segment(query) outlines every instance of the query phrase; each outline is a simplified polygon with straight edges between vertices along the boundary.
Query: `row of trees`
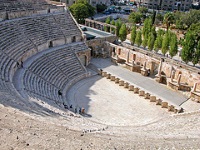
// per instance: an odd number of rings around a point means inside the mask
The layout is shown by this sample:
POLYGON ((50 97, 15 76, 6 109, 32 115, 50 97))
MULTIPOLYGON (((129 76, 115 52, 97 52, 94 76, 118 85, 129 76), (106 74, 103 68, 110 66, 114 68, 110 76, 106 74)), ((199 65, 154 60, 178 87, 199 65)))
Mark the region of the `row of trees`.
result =
MULTIPOLYGON (((160 29, 156 32, 155 28, 152 23, 152 18, 148 18, 144 20, 144 25, 142 29, 137 31, 135 24, 132 28, 131 35, 131 44, 133 45, 135 44, 140 47, 141 45, 145 48, 147 47, 150 51, 154 50, 156 52, 161 51, 164 56, 167 52, 172 57, 173 57, 177 54, 178 50, 178 46, 179 42, 177 38, 177 35, 169 30, 165 31, 161 29, 160 29)), ((185 36, 184 40, 181 41, 182 49, 181 57, 184 62, 187 63, 191 61, 194 65, 198 63, 200 59, 200 32, 195 32, 198 29, 200 31, 200 24, 199 23, 190 27, 195 29, 190 29, 185 36)))

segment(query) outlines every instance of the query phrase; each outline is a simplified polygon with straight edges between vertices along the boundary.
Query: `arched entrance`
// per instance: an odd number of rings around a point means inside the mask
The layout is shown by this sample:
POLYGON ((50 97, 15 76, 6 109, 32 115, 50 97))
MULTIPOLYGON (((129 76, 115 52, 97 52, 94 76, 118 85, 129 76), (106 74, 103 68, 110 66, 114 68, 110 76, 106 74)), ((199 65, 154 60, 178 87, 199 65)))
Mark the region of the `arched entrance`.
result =
POLYGON ((85 66, 87 65, 87 57, 84 55, 80 55, 79 57, 82 64, 85 66))

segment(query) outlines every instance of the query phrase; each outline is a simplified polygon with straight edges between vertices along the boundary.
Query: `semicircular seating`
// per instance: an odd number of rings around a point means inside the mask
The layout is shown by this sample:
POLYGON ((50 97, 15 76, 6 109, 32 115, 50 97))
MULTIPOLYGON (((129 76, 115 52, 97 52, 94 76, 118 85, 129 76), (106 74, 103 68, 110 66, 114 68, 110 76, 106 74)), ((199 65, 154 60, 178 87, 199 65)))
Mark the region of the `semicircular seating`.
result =
POLYGON ((69 12, 64 13, 52 13, 32 16, 8 20, 4 21, 0 21, 0 91, 4 91, 8 93, 14 94, 16 90, 13 83, 15 79, 14 76, 17 70, 24 69, 24 73, 22 77, 22 88, 29 96, 44 99, 62 102, 63 97, 61 97, 61 93, 74 82, 71 81, 76 81, 86 76, 86 70, 77 57, 76 52, 84 51, 88 49, 84 42, 82 42, 82 33, 69 12), (24 62, 38 54, 38 53, 45 53, 35 59, 27 68, 23 67, 24 62))

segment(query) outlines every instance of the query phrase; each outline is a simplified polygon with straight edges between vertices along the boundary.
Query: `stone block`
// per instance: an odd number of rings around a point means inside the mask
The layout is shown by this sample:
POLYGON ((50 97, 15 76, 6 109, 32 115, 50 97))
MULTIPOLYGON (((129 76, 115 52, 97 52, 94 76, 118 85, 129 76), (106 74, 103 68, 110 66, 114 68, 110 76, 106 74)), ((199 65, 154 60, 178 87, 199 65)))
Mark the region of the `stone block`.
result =
POLYGON ((134 91, 134 86, 132 85, 129 86, 129 91, 134 91))
POLYGON ((150 102, 156 102, 156 96, 150 96, 150 102))
POLYGON ((124 86, 124 81, 122 80, 119 81, 119 86, 124 86))
POLYGON ((139 96, 144 96, 145 94, 146 93, 142 90, 139 91, 139 96))
POLYGON ((119 78, 115 78, 115 83, 118 84, 119 82, 119 78))
POLYGON ((146 99, 150 99, 150 93, 145 93, 144 98, 146 99))
POLYGON ((128 88, 129 87, 129 83, 127 82, 125 83, 124 84, 124 88, 128 88))
POLYGON ((168 108, 168 102, 162 102, 161 104, 161 108, 168 108))
POLYGON ((115 81, 115 76, 111 76, 110 79, 111 81, 115 81))
POLYGON ((161 99, 157 99, 156 101, 156 105, 161 105, 162 101, 161 99))
POLYGON ((174 113, 174 108, 176 108, 172 105, 169 105, 168 107, 168 111, 173 111, 174 113))
POLYGON ((102 72, 102 76, 105 77, 107 76, 107 72, 102 72))
POLYGON ((139 88, 135 87, 134 89, 134 93, 137 94, 139 93, 139 88))
POLYGON ((110 79, 111 75, 112 74, 107 74, 106 78, 109 79, 110 79))

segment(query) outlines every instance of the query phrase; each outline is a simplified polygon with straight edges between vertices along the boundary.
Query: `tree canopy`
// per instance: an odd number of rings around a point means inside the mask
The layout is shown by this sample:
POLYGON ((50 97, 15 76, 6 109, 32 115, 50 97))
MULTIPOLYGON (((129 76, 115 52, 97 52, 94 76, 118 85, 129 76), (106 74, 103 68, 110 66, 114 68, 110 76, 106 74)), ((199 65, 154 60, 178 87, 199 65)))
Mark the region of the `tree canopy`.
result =
POLYGON ((184 62, 187 63, 190 61, 192 61, 193 56, 194 52, 195 44, 195 39, 194 35, 190 32, 187 32, 187 33, 183 42, 183 46, 181 54, 181 57, 184 62))
POLYGON ((138 47, 140 47, 140 46, 142 42, 142 35, 141 31, 138 31, 136 35, 136 40, 135 41, 138 47))
POLYGON ((136 37, 136 27, 135 24, 132 28, 131 35, 131 40, 130 40, 132 45, 134 45, 136 37))
POLYGON ((170 12, 168 14, 167 12, 164 16, 164 22, 166 25, 167 30, 168 30, 171 24, 175 22, 174 21, 175 17, 174 19, 174 14, 170 12))
POLYGON ((132 12, 129 16, 129 22, 134 23, 140 23, 141 22, 142 14, 138 12, 132 12))
POLYGON ((89 4, 87 0, 78 0, 78 1, 69 7, 69 9, 74 17, 77 21, 79 23, 84 23, 84 19, 92 16, 95 14, 95 8, 89 4))
POLYGON ((119 31, 119 37, 121 41, 125 41, 126 40, 127 32, 126 25, 124 24, 123 23, 119 31))

